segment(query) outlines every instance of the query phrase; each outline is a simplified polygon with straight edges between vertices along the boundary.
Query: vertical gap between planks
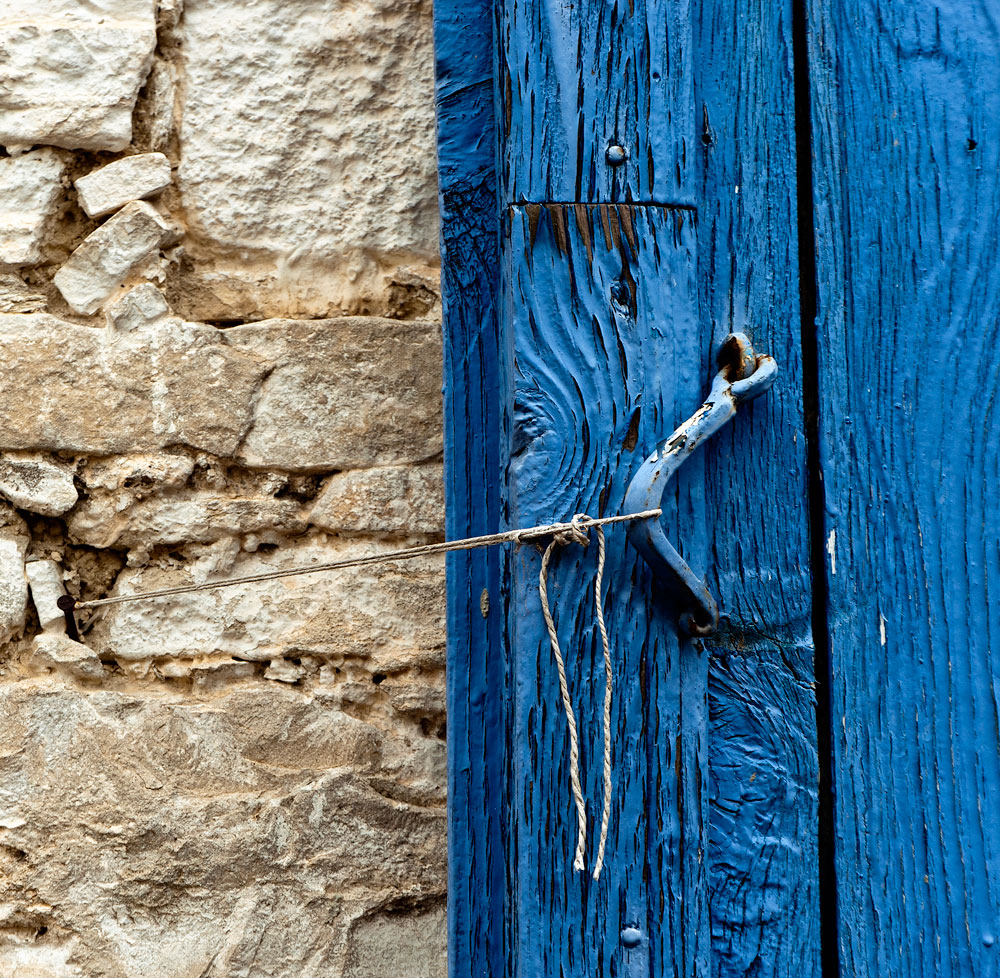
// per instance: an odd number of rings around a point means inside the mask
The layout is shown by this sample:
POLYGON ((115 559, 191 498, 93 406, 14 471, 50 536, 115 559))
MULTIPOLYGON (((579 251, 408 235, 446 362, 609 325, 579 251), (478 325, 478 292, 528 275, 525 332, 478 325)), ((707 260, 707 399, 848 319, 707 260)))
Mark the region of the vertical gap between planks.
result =
POLYGON ((821 971, 823 978, 840 978, 837 883, 835 853, 834 812, 835 799, 831 687, 831 660, 828 621, 829 600, 825 544, 825 504, 819 437, 819 350, 817 332, 818 297, 813 192, 812 138, 808 36, 808 0, 793 0, 794 120, 796 151, 797 217, 804 415, 806 425, 812 591, 812 630, 815 655, 817 741, 819 759, 818 862, 821 932, 821 971))

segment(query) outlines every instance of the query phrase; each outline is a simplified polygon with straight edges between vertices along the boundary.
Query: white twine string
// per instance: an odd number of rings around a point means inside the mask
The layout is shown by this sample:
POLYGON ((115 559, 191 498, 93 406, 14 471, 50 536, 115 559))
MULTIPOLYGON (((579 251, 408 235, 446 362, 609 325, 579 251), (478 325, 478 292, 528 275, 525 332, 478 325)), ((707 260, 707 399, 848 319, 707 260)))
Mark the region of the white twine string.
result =
MULTIPOLYGON (((586 547, 590 541, 583 522, 586 517, 582 514, 574 518, 568 529, 555 534, 543 553, 539 575, 539 589, 542 612, 558 674, 560 694, 568 728, 570 760, 570 787, 577 814, 577 843, 573 865, 576 872, 586 869, 585 854, 587 829, 586 806, 582 790, 579 761, 579 742, 576 718, 569 693, 565 664, 548 600, 547 577, 550 560, 556 546, 565 546, 574 542, 586 547)), ((601 595, 606 552, 604 532, 601 526, 597 524, 598 562, 594 592, 596 618, 602 645, 606 677, 603 716, 604 744, 603 771, 603 806, 597 856, 592 876, 595 881, 599 879, 603 865, 609 824, 612 792, 612 761, 611 706, 613 687, 613 669, 608 635, 604 618, 601 595)))
POLYGON ((612 789, 612 752, 611 707, 613 688, 613 672, 608 635, 604 617, 601 594, 605 559, 605 535, 602 527, 596 527, 598 543, 598 564, 595 579, 595 606, 596 618, 601 639, 606 673, 606 682, 603 713, 604 745, 603 772, 604 776, 602 817, 597 856, 593 873, 593 879, 598 881, 603 865, 610 816, 612 789))

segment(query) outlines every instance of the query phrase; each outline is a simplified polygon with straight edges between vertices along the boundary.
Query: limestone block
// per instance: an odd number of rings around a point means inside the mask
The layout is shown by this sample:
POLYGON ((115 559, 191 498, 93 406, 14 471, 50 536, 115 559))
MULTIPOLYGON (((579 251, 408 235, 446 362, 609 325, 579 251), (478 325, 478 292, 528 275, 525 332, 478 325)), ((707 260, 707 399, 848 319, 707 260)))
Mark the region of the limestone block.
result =
POLYGON ((18 275, 11 271, 0 272, 0 313, 28 313, 44 310, 46 303, 45 295, 28 285, 18 275))
POLYGON ((149 69, 155 44, 154 0, 90 0, 86 3, 54 4, 45 0, 6 0, 0 10, 0 144, 7 146, 45 144, 74 149, 120 151, 130 142, 132 109, 138 92, 149 69))
POLYGON ((28 580, 31 597, 43 631, 64 631, 65 621, 64 613, 59 608, 57 602, 65 593, 63 581, 63 572, 60 564, 52 560, 30 560, 25 565, 25 574, 28 580))
POLYGON ((98 681, 104 677, 104 672, 101 662, 90 648, 61 634, 51 631, 36 636, 32 644, 32 661, 36 665, 85 680, 98 681))
POLYGON ((94 455, 147 451, 184 445, 260 468, 304 473, 422 461, 441 453, 440 336, 438 325, 366 318, 310 321, 269 321, 223 330, 164 317, 126 332, 80 326, 45 315, 0 315, 0 355, 5 365, 5 382, 0 388, 0 449, 71 451, 94 455))
MULTIPOLYGON (((195 259, 188 273, 213 294, 205 301, 231 304, 230 319, 261 307, 265 315, 326 316, 374 309, 383 312, 395 267, 434 264, 438 254, 434 127, 432 8, 428 0, 377 0, 346 6, 339 0, 187 0, 181 27, 185 72, 178 181, 191 234, 188 249, 195 259), (212 258, 233 253, 233 260, 212 258)), ((225 319, 211 311, 187 313, 225 319)))
POLYGON ((119 209, 129 202, 147 198, 165 189, 171 182, 170 162, 162 153, 156 152, 124 157, 100 168, 76 180, 75 185, 81 205, 89 217, 100 217, 119 209))
POLYGON ((189 542, 210 542, 229 535, 255 533, 271 530, 287 533, 301 533, 308 526, 301 505, 293 499, 264 496, 238 496, 211 490, 167 490, 133 502, 119 494, 95 494, 84 501, 70 516, 67 525, 71 540, 95 547, 151 547, 189 542))
POLYGON ((277 659, 270 664, 264 673, 264 678, 277 681, 293 684, 297 682, 306 675, 306 669, 300 665, 284 659, 277 659))
POLYGON ((10 509, 2 509, 0 513, 0 642, 5 642, 19 634, 25 626, 28 591, 24 568, 24 562, 29 540, 28 530, 24 522, 10 509))
POLYGON ((439 462, 420 466, 387 466, 336 473, 328 478, 310 513, 309 522, 324 529, 393 533, 444 534, 443 467, 439 462))
POLYGON ((54 282, 72 309, 81 314, 93 314, 123 283, 133 269, 176 233, 153 208, 141 201, 133 201, 90 234, 55 275, 54 282))
POLYGON ((111 327, 123 331, 130 331, 146 325, 154 324, 169 314, 169 307, 162 293, 151 282, 138 285, 110 304, 106 311, 107 324, 111 327))
POLYGON ((130 453, 107 458, 89 459, 80 470, 80 477, 88 489, 118 490, 126 486, 147 490, 163 487, 181 486, 187 482, 194 469, 194 460, 185 454, 156 453, 152 454, 130 453))
POLYGON ((271 367, 255 407, 253 425, 238 455, 248 465, 306 472, 420 461, 436 456, 442 449, 441 346, 440 325, 358 317, 335 320, 299 321, 273 320, 231 328, 224 333, 230 347, 266 360, 271 367))
POLYGON ((212 327, 169 320, 128 333, 71 324, 48 315, 0 315, 0 357, 6 370, 0 392, 0 449, 66 451, 92 455, 144 452, 185 445, 221 456, 232 456, 250 424, 254 396, 266 367, 252 357, 226 346, 223 333, 212 327))
POLYGON ((0 159, 0 264, 15 265, 33 265, 42 261, 41 246, 46 231, 56 211, 62 191, 62 177, 66 168, 65 156, 56 150, 44 148, 21 155, 0 159))
MULTIPOLYGON (((174 127, 176 94, 179 81, 177 68, 173 62, 157 56, 154 60, 141 97, 137 103, 133 119, 133 134, 132 147, 139 151, 160 151, 168 146, 174 127)), ((161 3, 159 9, 162 13, 165 6, 161 3)))
POLYGON ((446 927, 444 906, 431 906, 421 912, 404 914, 388 909, 366 915, 353 925, 347 943, 347 963, 342 978, 371 978, 375 976, 391 976, 395 978, 447 978, 447 961, 441 954, 436 942, 427 941, 427 936, 440 934, 446 927))
POLYGON ((37 453, 25 452, 2 452, 0 456, 0 493, 18 508, 47 516, 59 516, 74 506, 78 497, 74 482, 74 468, 37 453))
POLYGON ((445 808, 404 801, 410 787, 401 771, 384 769, 382 757, 406 749, 409 727, 383 730, 339 710, 334 692, 260 682, 229 690, 173 692, 168 684, 146 694, 92 686, 84 696, 73 684, 48 676, 0 686, 0 818, 8 860, 0 880, 0 902, 12 923, 24 922, 32 943, 0 943, 0 974, 31 975, 52 964, 51 975, 162 978, 203 975, 302 978, 343 974, 346 948, 351 975, 434 978, 443 972, 446 942, 441 912, 446 878, 445 808), (394 934, 407 941, 405 956, 387 946, 394 934), (10 957, 27 947, 30 957, 10 957), (358 970, 370 953, 370 968, 358 970))
MULTIPOLYGON (((109 606, 101 613, 87 639, 103 658, 127 660, 192 656, 221 655, 261 661, 304 656, 356 656, 367 660, 383 652, 403 662, 432 653, 439 655, 444 643, 444 561, 432 557, 390 564, 377 564, 109 606)), ((387 549, 386 545, 293 537, 271 552, 241 553, 224 579, 313 564, 320 564, 387 549)), ((189 566, 150 566, 123 570, 114 591, 122 594, 192 583, 197 580, 189 566)))

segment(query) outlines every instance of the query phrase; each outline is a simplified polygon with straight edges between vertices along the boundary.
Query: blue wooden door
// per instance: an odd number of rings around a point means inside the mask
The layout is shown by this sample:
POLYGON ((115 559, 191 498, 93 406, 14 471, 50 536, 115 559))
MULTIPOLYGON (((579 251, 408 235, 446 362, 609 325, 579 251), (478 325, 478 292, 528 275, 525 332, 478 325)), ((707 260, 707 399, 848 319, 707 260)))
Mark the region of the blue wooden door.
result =
POLYGON ((843 974, 1000 975, 1000 709, 1000 521, 996 504, 1000 449, 994 405, 998 374, 1000 162, 1000 4, 916 1, 898 5, 847 2, 814 4, 811 54, 818 310, 820 441, 826 494, 825 533, 836 799, 834 808, 840 956, 843 974))
POLYGON ((586 872, 573 869, 578 824, 569 788, 569 737, 538 594, 540 551, 532 546, 455 553, 449 562, 450 956, 452 976, 907 976, 999 974, 1000 740, 989 589, 1000 571, 1000 527, 983 486, 997 483, 997 453, 987 425, 995 354, 992 272, 997 141, 990 135, 999 50, 991 5, 915 3, 896 13, 876 2, 708 0, 438 0, 435 8, 445 322, 448 527, 451 538, 623 510, 625 487, 645 456, 702 401, 722 338, 739 330, 780 361, 776 386, 689 461, 665 503, 663 526, 718 599, 723 624, 711 638, 691 640, 678 631, 673 596, 626 543, 623 528, 609 528, 604 600, 614 664, 611 816, 603 872, 592 878, 601 809, 604 666, 591 604, 596 548, 564 547, 553 560, 548 584, 579 729, 582 787, 587 806, 586 872))

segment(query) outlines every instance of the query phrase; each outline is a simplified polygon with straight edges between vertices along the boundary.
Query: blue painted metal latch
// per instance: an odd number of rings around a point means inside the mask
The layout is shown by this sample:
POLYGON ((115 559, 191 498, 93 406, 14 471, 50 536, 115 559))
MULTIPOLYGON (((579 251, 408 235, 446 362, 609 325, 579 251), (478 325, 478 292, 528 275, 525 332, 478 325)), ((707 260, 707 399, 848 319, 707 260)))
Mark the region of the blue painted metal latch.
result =
MULTIPOLYGON (((755 354, 748 337, 741 333, 732 333, 723 343, 718 360, 720 367, 705 403, 669 436, 661 447, 646 459, 631 481, 625 499, 625 512, 638 512, 660 508, 669 481, 694 450, 735 416, 738 404, 758 396, 770 388, 777 374, 777 364, 771 356, 755 354)), ((681 593, 681 603, 686 607, 680 618, 680 627, 691 636, 705 636, 714 633, 719 623, 718 606, 703 581, 698 578, 666 537, 660 519, 644 519, 630 522, 627 533, 629 541, 657 575, 673 581, 681 593)))

